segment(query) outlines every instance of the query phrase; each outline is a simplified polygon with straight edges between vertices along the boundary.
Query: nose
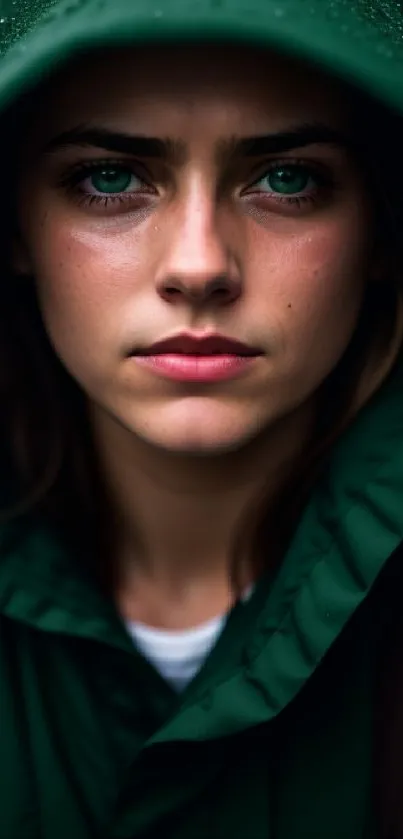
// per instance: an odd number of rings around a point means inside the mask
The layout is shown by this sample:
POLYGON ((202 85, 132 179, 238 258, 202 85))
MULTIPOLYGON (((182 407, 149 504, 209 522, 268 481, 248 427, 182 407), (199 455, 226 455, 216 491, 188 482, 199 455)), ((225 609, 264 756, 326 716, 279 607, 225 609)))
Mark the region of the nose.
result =
POLYGON ((173 304, 187 303, 193 306, 210 305, 227 305, 235 301, 241 294, 241 280, 235 257, 231 252, 219 221, 219 211, 213 196, 209 196, 208 190, 195 187, 181 204, 173 210, 167 229, 166 245, 157 278, 157 289, 162 298, 173 304))

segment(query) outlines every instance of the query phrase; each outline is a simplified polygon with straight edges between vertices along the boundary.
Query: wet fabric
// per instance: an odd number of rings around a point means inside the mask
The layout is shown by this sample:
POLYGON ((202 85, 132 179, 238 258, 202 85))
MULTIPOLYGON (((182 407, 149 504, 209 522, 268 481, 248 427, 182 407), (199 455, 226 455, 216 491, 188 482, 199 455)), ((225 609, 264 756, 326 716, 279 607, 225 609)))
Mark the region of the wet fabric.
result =
MULTIPOLYGON (((9 839, 150 839, 161 836, 176 839, 377 839, 373 789, 374 687, 393 577, 387 577, 403 537, 403 368, 401 364, 334 448, 328 465, 317 482, 276 580, 262 579, 250 599, 234 608, 203 668, 179 697, 136 648, 119 616, 68 552, 45 528, 30 521, 2 530, 0 550, 0 838, 9 839)), ((8 106, 81 49, 104 45, 223 37, 273 47, 312 60, 397 110, 403 110, 403 21, 400 3, 333 0, 76 0, 49 3, 3 0, 1 9, 0 109, 8 106)))

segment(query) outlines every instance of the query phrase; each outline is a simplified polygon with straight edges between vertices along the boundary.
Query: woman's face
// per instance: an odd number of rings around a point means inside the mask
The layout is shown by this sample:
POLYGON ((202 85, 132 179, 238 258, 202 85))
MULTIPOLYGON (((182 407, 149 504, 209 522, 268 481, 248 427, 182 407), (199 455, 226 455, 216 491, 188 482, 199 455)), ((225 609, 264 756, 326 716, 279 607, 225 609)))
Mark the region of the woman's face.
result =
POLYGON ((303 65, 241 46, 175 47, 168 46, 93 55, 57 77, 42 94, 23 146, 19 186, 20 239, 15 248, 15 269, 34 275, 45 325, 57 355, 86 394, 94 410, 148 442, 171 451, 206 454, 237 449, 308 401, 342 356, 355 328, 370 267, 371 214, 360 175, 348 144, 349 109, 338 86, 303 65), (185 332, 200 335, 218 333, 259 350, 257 357, 236 364, 228 357, 225 375, 211 376, 201 362, 191 381, 168 377, 166 356, 158 367, 141 357, 153 343, 185 332))

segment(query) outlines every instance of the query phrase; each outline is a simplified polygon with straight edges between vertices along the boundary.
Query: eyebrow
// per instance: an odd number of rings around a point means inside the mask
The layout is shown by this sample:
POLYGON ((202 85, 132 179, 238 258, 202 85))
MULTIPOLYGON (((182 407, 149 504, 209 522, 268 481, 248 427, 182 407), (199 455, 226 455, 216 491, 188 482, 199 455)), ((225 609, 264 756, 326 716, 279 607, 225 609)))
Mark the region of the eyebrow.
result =
MULTIPOLYGON (((51 153, 70 147, 94 147, 107 151, 142 158, 158 159, 179 164, 187 162, 188 154, 186 143, 180 139, 146 136, 141 134, 135 135, 113 131, 100 127, 78 126, 56 136, 45 146, 44 153, 51 153)), ((268 134, 246 137, 233 136, 217 141, 217 158, 230 157, 257 157, 282 153, 316 144, 325 144, 351 150, 353 144, 351 139, 338 130, 321 123, 311 123, 294 126, 284 131, 268 134)))

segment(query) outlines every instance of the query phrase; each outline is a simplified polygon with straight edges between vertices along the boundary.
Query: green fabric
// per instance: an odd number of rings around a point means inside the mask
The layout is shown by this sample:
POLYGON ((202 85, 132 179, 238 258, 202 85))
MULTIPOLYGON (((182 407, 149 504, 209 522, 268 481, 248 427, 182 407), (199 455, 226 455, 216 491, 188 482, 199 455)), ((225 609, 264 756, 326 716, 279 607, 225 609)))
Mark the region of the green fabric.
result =
MULTIPOLYGON (((373 701, 378 651, 387 604, 374 585, 403 537, 403 368, 402 364, 334 449, 328 469, 316 486, 274 585, 263 579, 248 604, 237 605, 202 671, 179 699, 135 649, 116 612, 50 534, 31 524, 1 533, 0 566, 0 839, 203 839, 377 839, 372 802, 373 701)), ((183 38, 229 38, 272 46, 316 61, 399 110, 403 110, 403 19, 400 3, 353 0, 70 0, 61 2, 2 0, 0 7, 0 109, 4 107, 79 49, 95 45, 183 38)))
POLYGON ((277 47, 315 60, 399 108, 403 107, 403 91, 401 80, 403 69, 403 24, 401 4, 391 0, 65 0, 1 0, 0 44, 7 57, 0 78, 0 104, 14 97, 20 90, 33 84, 57 63, 83 47, 126 42, 200 38, 243 40, 277 47))
POLYGON ((134 648, 111 605, 104 601, 67 555, 46 534, 29 529, 4 542, 0 567, 0 611, 3 616, 0 637, 0 764, 4 767, 0 808, 0 837, 42 839, 101 836, 119 839, 165 835, 186 839, 200 839, 204 836, 309 839, 372 839, 371 797, 372 689, 382 603, 357 609, 403 534, 403 448, 400 444, 403 415, 403 369, 399 369, 333 452, 332 466, 317 487, 274 587, 263 581, 248 604, 236 607, 205 669, 179 700, 134 648))

